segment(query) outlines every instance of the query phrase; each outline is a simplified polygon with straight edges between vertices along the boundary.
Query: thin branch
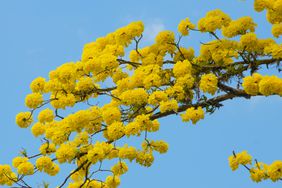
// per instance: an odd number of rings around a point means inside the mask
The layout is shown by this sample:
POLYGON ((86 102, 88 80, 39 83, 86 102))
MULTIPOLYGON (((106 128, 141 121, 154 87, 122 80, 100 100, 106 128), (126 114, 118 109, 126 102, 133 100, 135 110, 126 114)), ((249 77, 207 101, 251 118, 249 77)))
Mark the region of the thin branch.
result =
POLYGON ((81 164, 72 172, 67 176, 63 182, 58 188, 62 188, 66 183, 70 177, 84 167, 84 165, 88 163, 88 160, 85 161, 81 164))

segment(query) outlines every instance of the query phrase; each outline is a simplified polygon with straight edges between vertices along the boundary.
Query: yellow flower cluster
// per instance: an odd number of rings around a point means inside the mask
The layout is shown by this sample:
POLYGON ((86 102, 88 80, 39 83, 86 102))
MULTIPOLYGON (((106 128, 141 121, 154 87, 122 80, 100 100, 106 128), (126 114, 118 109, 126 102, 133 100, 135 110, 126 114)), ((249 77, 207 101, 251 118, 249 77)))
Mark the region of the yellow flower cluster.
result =
POLYGON ((272 27, 272 32, 273 36, 277 38, 282 35, 282 23, 278 23, 280 24, 274 24, 272 27))
POLYGON ((200 82, 199 88, 204 92, 210 93, 210 94, 214 95, 218 88, 217 89, 218 79, 215 74, 210 73, 208 74, 206 74, 202 75, 200 82))
POLYGON ((230 168, 234 171, 234 170, 238 169, 239 165, 244 165, 251 164, 252 162, 252 157, 246 152, 248 151, 243 151, 240 153, 238 153, 235 155, 230 156, 228 160, 229 160, 229 164, 230 168))
POLYGON ((163 112, 172 111, 177 112, 178 107, 178 103, 177 100, 173 99, 171 100, 165 101, 161 101, 160 104, 159 109, 160 107, 160 112, 165 113, 163 112))
POLYGON ((46 155, 54 153, 56 151, 56 147, 54 143, 45 143, 41 145, 39 149, 40 153, 44 155, 46 155))
POLYGON ((217 41, 211 41, 209 42, 205 45, 201 45, 200 51, 200 55, 197 59, 197 64, 201 64, 205 65, 208 64, 207 62, 219 65, 228 65, 232 63, 233 62, 233 58, 238 58, 239 53, 238 55, 237 49, 238 51, 239 46, 238 42, 225 39, 220 40, 222 41, 215 40, 217 41))
POLYGON ((56 156, 58 160, 59 163, 63 163, 68 162, 70 163, 75 157, 77 153, 77 149, 76 146, 70 143, 65 143, 67 144, 61 144, 59 148, 56 151, 56 156))
POLYGON ((229 157, 229 164, 230 168, 234 171, 238 169, 239 165, 242 165, 248 168, 250 173, 250 178, 255 182, 260 182, 263 180, 271 179, 274 183, 282 178, 282 161, 274 161, 272 164, 268 165, 262 162, 257 162, 257 160, 252 168, 246 166, 252 164, 252 156, 247 153, 247 151, 242 151, 241 153, 233 154, 233 155, 229 157))
POLYGON ((120 184, 120 180, 119 176, 108 176, 106 179, 105 184, 110 188, 117 188, 120 184))
POLYGON ((183 36, 187 36, 189 33, 189 29, 194 29, 195 27, 195 25, 191 22, 189 18, 184 18, 186 19, 181 20, 178 26, 178 30, 183 36))
POLYGON ((129 147, 126 145, 122 146, 124 147, 119 148, 118 157, 122 159, 128 159, 130 161, 134 160, 136 158, 137 154, 137 150, 133 147, 131 147, 133 146, 129 147))
POLYGON ((272 181, 277 181, 281 179, 282 177, 282 161, 274 161, 268 168, 267 173, 269 177, 272 181))
POLYGON ((253 22, 252 18, 248 16, 244 16, 246 17, 242 17, 236 20, 231 21, 228 26, 222 28, 222 34, 227 37, 231 38, 236 36, 239 35, 246 34, 248 30, 249 31, 254 32, 257 25, 253 22))
POLYGON ((119 108, 113 106, 105 107, 104 105, 102 112, 102 117, 104 121, 108 124, 110 124, 114 122, 115 121, 120 121, 121 116, 121 112, 120 112, 119 108))
POLYGON ((156 91, 154 92, 150 95, 148 99, 148 103, 154 105, 160 104, 160 102, 164 102, 168 100, 168 95, 163 91, 156 91))
POLYGON ((114 165, 111 169, 114 174, 114 175, 118 176, 123 174, 127 172, 128 170, 128 168, 125 162, 118 162, 118 163, 114 165))
POLYGON ((14 182, 13 180, 17 180, 17 175, 13 172, 12 171, 11 167, 9 165, 5 164, 6 165, 0 165, 0 185, 4 185, 11 186, 15 183, 14 182))
POLYGON ((16 169, 17 167, 18 174, 25 175, 32 175, 34 172, 34 166, 31 162, 27 161, 25 162, 23 162, 18 165, 19 166, 15 166, 16 169))
POLYGON ((135 135, 141 136, 140 135, 142 130, 142 126, 139 123, 135 122, 131 122, 127 124, 124 129, 124 134, 128 137, 135 135))
POLYGON ((255 167, 254 167, 250 169, 250 178, 255 182, 259 182, 263 180, 266 180, 268 178, 267 173, 267 171, 268 165, 264 164, 260 162, 261 163, 257 163, 256 162, 255 167))
POLYGON ((90 137, 88 133, 89 132, 82 132, 78 133, 75 137, 73 141, 73 143, 77 146, 87 145, 89 143, 89 139, 90 137))
MULTIPOLYGON (((90 109, 84 110, 80 110, 75 113, 68 116, 62 121, 61 122, 66 130, 75 131, 80 132, 83 128, 87 128, 86 129, 90 126, 93 126, 93 123, 100 125, 102 119, 99 114, 99 109, 92 108, 90 109)), ((60 127, 57 128, 60 129, 60 127)))
POLYGON ((187 122, 191 120, 193 124, 196 124, 199 120, 204 119, 204 109, 203 111, 202 107, 197 107, 197 109, 196 109, 193 107, 191 107, 186 110, 184 114, 181 114, 182 120, 185 122, 187 122))
POLYGON ((158 120, 153 120, 153 122, 150 118, 150 115, 146 115, 142 114, 143 115, 139 115, 133 120, 137 123, 141 125, 141 129, 144 130, 146 130, 150 132, 155 132, 159 130, 159 124, 158 120))
POLYGON ((214 10, 213 10, 207 13, 205 17, 200 19, 198 22, 198 27, 201 32, 213 32, 218 29, 220 29, 224 26, 228 26, 229 22, 230 24, 231 19, 229 16, 220 10, 218 9, 214 10))
POLYGON ((59 171, 60 170, 58 165, 53 162, 51 158, 47 156, 45 156, 38 158, 36 161, 36 167, 37 167, 39 171, 43 171, 48 174, 52 176, 55 176, 59 171))
POLYGON ((76 181, 69 184, 67 188, 81 188, 79 187, 84 188, 110 188, 107 185, 102 182, 94 180, 88 180, 86 181, 82 180, 78 180, 80 181, 76 181))
POLYGON ((96 86, 93 79, 89 77, 83 77, 81 78, 80 78, 76 84, 76 88, 75 88, 77 91, 85 94, 86 92, 86 94, 92 91, 96 86))
POLYGON ((183 60, 185 61, 180 62, 182 61, 178 61, 174 66, 173 69, 173 73, 176 78, 179 77, 185 76, 187 74, 191 74, 192 72, 192 67, 191 63, 187 60, 183 60))
POLYGON ((281 15, 282 9, 282 4, 281 0, 255 0, 254 3, 254 7, 256 11, 260 12, 266 9, 267 20, 272 24, 273 24, 272 32, 273 36, 278 38, 281 34, 282 36, 282 25, 281 27, 282 19, 282 13, 281 15))
POLYGON ((153 156, 152 152, 147 153, 147 152, 146 152, 143 151, 139 152, 136 158, 136 162, 141 165, 146 167, 150 167, 152 164, 154 160, 154 156, 153 156))
POLYGON ((72 94, 66 94, 60 93, 62 94, 58 94, 55 96, 51 96, 55 98, 56 99, 52 101, 51 104, 55 109, 65 109, 67 107, 73 107, 75 105, 76 101, 76 99, 74 95, 72 94))
POLYGON ((151 140, 150 145, 153 149, 154 150, 159 152, 160 153, 166 153, 168 150, 168 143, 164 142, 166 141, 161 140, 159 141, 152 141, 151 140))
POLYGON ((23 128, 27 128, 33 121, 32 114, 29 112, 19 112, 21 113, 17 114, 16 119, 16 123, 19 127, 23 128))
POLYGON ((44 134, 45 132, 45 128, 46 128, 42 123, 38 122, 34 124, 31 129, 32 134, 36 137, 37 137, 44 134))
MULTIPOLYGON (((159 117, 183 112, 185 106, 190 106, 181 116, 183 121, 195 124, 205 117, 201 99, 206 99, 207 110, 214 105, 209 103, 210 95, 221 94, 218 88, 218 78, 222 79, 226 84, 234 77, 242 75, 250 69, 245 59, 252 61, 253 55, 260 57, 267 56, 278 59, 282 58, 281 46, 271 39, 259 39, 254 32, 256 25, 250 17, 244 17, 232 21, 228 15, 217 9, 207 13, 206 17, 199 20, 198 29, 202 32, 209 32, 212 36, 217 38, 215 31, 221 28, 223 35, 227 38, 210 41, 201 45, 200 54, 196 56, 193 48, 188 48, 181 46, 180 39, 176 42, 174 32, 170 31, 159 32, 152 45, 139 48, 138 44, 130 45, 132 41, 137 42, 141 40, 144 27, 142 22, 134 22, 92 42, 85 45, 80 62, 67 62, 49 73, 49 79, 39 77, 34 79, 30 85, 32 93, 27 95, 25 101, 26 105, 32 111, 19 113, 16 117, 16 122, 19 127, 25 128, 31 125, 36 114, 38 121, 33 124, 31 131, 35 137, 42 136, 46 142, 39 147, 40 152, 34 165, 29 161, 29 157, 16 157, 13 161, 13 165, 20 175, 30 175, 37 171, 41 171, 53 176, 59 172, 60 166, 54 163, 54 158, 60 163, 74 163, 79 170, 75 171, 70 178, 74 181, 67 186, 71 188, 87 187, 114 188, 120 186, 120 176, 128 171, 126 160, 133 161, 143 166, 148 167, 154 163, 154 153, 167 153, 168 145, 164 140, 154 141, 149 139, 149 132, 156 132, 160 129, 159 117), (141 150, 134 146, 120 145, 121 138, 126 139, 133 136, 144 137, 141 150), (95 173, 106 171, 113 173, 101 180, 86 179, 85 174, 89 174, 96 166, 100 167, 95 173), (104 171, 104 166, 114 161, 104 163, 105 160, 116 160, 114 165, 104 171), (64 111, 68 107, 74 107, 72 113, 68 114, 64 111), (50 104, 51 108, 45 108, 38 112, 37 108, 50 104), (240 41, 226 39, 240 35, 240 41), (129 61, 124 58, 130 50, 129 61), (233 61, 240 58, 238 65, 233 61)), ((249 95, 282 95, 282 89, 281 79, 275 76, 262 76, 256 73, 251 76, 244 78, 242 86, 249 95)), ((275 181, 281 177, 280 171, 281 165, 279 161, 268 166, 261 164, 264 168, 256 167, 252 168, 251 178, 256 181, 269 178, 275 181)), ((258 10, 268 9, 268 18, 274 23, 273 33, 277 38, 281 33, 280 15, 270 9, 280 10, 277 1, 269 1, 265 4, 263 0, 254 2, 258 10)), ((230 159, 230 166, 235 170, 240 165, 250 164, 251 158, 247 153, 242 152, 230 159)), ((198 31, 187 17, 178 24, 178 31, 184 36, 188 35, 190 30, 198 31)), ((16 178, 9 166, 0 166, 0 185, 13 184, 3 176, 4 172, 16 178)), ((258 59, 255 63, 264 63, 258 59)))
POLYGON ((38 114, 38 118, 39 122, 44 123, 51 122, 53 121, 55 117, 53 111, 50 109, 48 108, 43 110, 38 114))
POLYGON ((148 99, 148 95, 145 89, 141 88, 137 88, 139 89, 129 90, 124 92, 119 96, 123 104, 128 105, 141 105, 146 104, 148 99))
POLYGON ((176 52, 176 54, 174 56, 173 60, 176 62, 180 61, 184 59, 186 59, 190 61, 192 61, 195 56, 195 53, 193 48, 192 47, 188 48, 180 47, 180 50, 176 52))
POLYGON ((175 39, 174 33, 171 31, 163 31, 161 32, 157 35, 155 40, 157 44, 161 44, 165 45, 174 43, 175 39))
POLYGON ((253 51, 257 49, 257 45, 259 44, 259 41, 255 33, 248 33, 243 35, 242 35, 240 39, 240 44, 241 48, 246 50, 249 51, 253 51))
MULTIPOLYGON (((177 84, 176 84, 173 86, 166 89, 165 91, 169 98, 174 98, 179 101, 184 99, 186 96, 186 92, 184 90, 183 86, 186 86, 184 85, 180 86, 178 82, 177 84)), ((187 80, 187 84, 189 84, 191 80, 187 80)), ((185 77, 180 77, 183 78, 185 77)))
POLYGON ((122 122, 115 122, 111 124, 107 127, 107 133, 106 131, 107 137, 111 140, 116 140, 123 136, 124 132, 124 126, 122 122))
POLYGON ((160 32, 159 32, 155 39, 156 44, 158 45, 162 45, 164 49, 165 47, 169 53, 172 55, 176 48, 174 45, 175 43, 175 37, 173 32, 171 31, 162 31, 160 32))
POLYGON ((30 90, 31 89, 33 93, 40 92, 44 92, 45 86, 46 81, 45 78, 39 77, 35 79, 31 82, 30 86, 30 90))
POLYGON ((277 59, 281 59, 282 57, 282 44, 278 45, 280 44, 272 44, 274 43, 271 44, 266 47, 265 47, 264 51, 265 53, 270 55, 274 58, 277 59))
POLYGON ((98 162, 98 161, 103 159, 106 158, 110 159, 116 157, 117 154, 112 152, 113 150, 113 145, 105 142, 97 142, 92 146, 94 147, 90 147, 87 154, 87 158, 90 162, 94 164, 98 162))
POLYGON ((261 94, 267 96, 276 94, 282 96, 282 79, 277 77, 278 76, 263 76, 257 73, 255 73, 251 76, 248 76, 244 78, 243 79, 243 83, 242 85, 246 93, 252 95, 256 95, 261 94))
POLYGON ((31 93, 33 94, 28 94, 25 99, 25 103, 27 107, 32 109, 36 108, 42 104, 44 100, 42 94, 38 93, 31 93))

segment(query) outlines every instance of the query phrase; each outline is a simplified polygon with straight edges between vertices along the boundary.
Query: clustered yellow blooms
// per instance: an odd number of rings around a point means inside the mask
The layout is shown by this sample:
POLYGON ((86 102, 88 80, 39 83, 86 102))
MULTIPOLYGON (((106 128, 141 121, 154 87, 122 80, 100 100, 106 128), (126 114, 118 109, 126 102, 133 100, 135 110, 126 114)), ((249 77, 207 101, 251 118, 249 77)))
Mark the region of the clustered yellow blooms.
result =
POLYGON ((39 171, 43 171, 48 174, 52 176, 55 176, 59 171, 59 166, 53 162, 51 158, 47 156, 45 156, 38 158, 36 161, 36 166, 39 171))
POLYGON ((115 188, 119 186, 120 184, 120 180, 119 176, 108 176, 106 179, 105 184, 110 188, 115 188))
POLYGON ((250 178, 255 182, 259 182, 263 180, 266 180, 268 177, 267 173, 268 165, 265 164, 261 162, 257 162, 254 166, 254 167, 250 169, 250 178))
POLYGON ((145 140, 142 144, 142 148, 147 151, 147 150, 151 152, 154 150, 160 153, 166 153, 168 149, 168 143, 166 143, 166 142, 162 140, 156 141, 153 140, 149 142, 148 139, 146 142, 145 140))
POLYGON ((198 23, 198 27, 200 31, 205 32, 213 32, 217 30, 217 29, 221 29, 224 26, 228 26, 229 22, 230 24, 231 19, 229 16, 220 10, 218 9, 211 11, 207 13, 205 17, 200 19, 198 23))
POLYGON ((193 124, 196 124, 199 120, 204 119, 204 109, 203 111, 202 107, 197 107, 197 109, 194 108, 196 107, 191 107, 186 110, 184 114, 181 114, 182 120, 185 122, 187 122, 191 120, 193 124))
POLYGON ((34 93, 27 95, 25 101, 25 103, 27 107, 32 109, 36 108, 42 104, 44 99, 43 100, 43 96, 39 93, 34 93))
POLYGON ((27 128, 33 121, 32 114, 29 112, 19 112, 21 113, 17 114, 16 118, 16 122, 19 127, 23 128, 27 128))
POLYGON ((46 82, 45 78, 41 77, 39 77, 35 79, 31 82, 30 86, 30 90, 31 89, 33 93, 39 92, 43 93, 45 88, 45 84, 46 82))
POLYGON ((39 149, 40 153, 44 155, 46 155, 54 153, 56 151, 56 147, 54 143, 45 143, 41 145, 39 149))
POLYGON ((247 165, 251 165, 252 163, 252 156, 247 153, 247 151, 242 151, 241 153, 233 154, 233 155, 229 157, 229 164, 230 168, 234 171, 238 169, 239 165, 241 165, 245 166, 249 170, 250 174, 250 178, 255 182, 262 182, 260 181, 269 179, 273 181, 274 182, 280 180, 282 177, 282 161, 274 161, 272 164, 268 165, 262 162, 258 162, 256 161, 253 167, 247 167, 247 165))
POLYGON ((208 74, 206 74, 202 75, 200 82, 200 86, 199 84, 200 89, 204 92, 211 93, 209 94, 214 95, 218 88, 217 89, 218 79, 215 74, 210 73, 208 74))
POLYGON ((200 55, 196 60, 198 65, 199 64, 208 65, 212 64, 219 65, 228 65, 232 63, 233 63, 235 57, 237 59, 239 55, 238 53, 238 49, 240 49, 240 44, 239 42, 225 39, 220 40, 222 41, 215 40, 211 41, 206 44, 201 45, 200 51, 200 55))
POLYGON ((38 115, 38 119, 40 123, 46 123, 51 122, 53 121, 55 117, 53 111, 51 109, 47 108, 47 109, 41 111, 38 115))
MULTIPOLYGON (((219 29, 226 38, 213 40, 201 45, 199 55, 195 56, 194 49, 181 46, 173 31, 160 31, 156 37, 154 44, 140 48, 136 45, 131 45, 132 41, 139 41, 145 28, 141 21, 134 22, 92 42, 85 45, 82 54, 80 61, 65 63, 49 73, 49 79, 37 77, 30 84, 31 93, 26 96, 25 103, 30 112, 20 112, 16 117, 16 122, 19 127, 24 128, 31 126, 31 133, 45 141, 39 148, 40 154, 33 164, 27 155, 14 158, 13 165, 16 169, 18 174, 27 176, 39 171, 44 172, 52 176, 56 175, 60 170, 60 165, 64 163, 74 163, 79 169, 71 175, 72 182, 68 184, 68 188, 88 187, 115 188, 120 185, 120 176, 126 173, 128 169, 126 162, 135 162, 146 167, 153 165, 155 152, 164 153, 168 152, 168 144, 163 140, 155 141, 147 138, 149 132, 156 132, 161 128, 157 118, 172 114, 177 114, 182 112, 181 117, 184 122, 191 122, 195 124, 205 116, 204 107, 209 107, 207 103, 202 106, 201 100, 220 93, 218 86, 223 74, 235 71, 234 60, 241 57, 241 52, 281 59, 282 55, 281 45, 270 39, 259 39, 254 32, 256 25, 250 17, 244 17, 234 20, 219 9, 208 12, 204 18, 200 19, 196 27, 188 18, 181 20, 178 26, 179 33, 183 36, 187 36, 190 31, 208 32, 214 36, 219 29), (128 139, 136 136, 145 138, 140 148, 126 144, 120 145, 121 138, 128 139), (103 160, 111 160, 116 162, 109 170, 103 170, 102 166, 103 160), (61 116, 60 112, 74 106, 72 113, 61 116), (51 105, 38 112, 37 119, 33 124, 33 118, 39 108, 46 105, 51 105), (99 169, 95 171, 94 177, 86 177, 97 165, 99 169), (125 60, 127 48, 134 46, 129 53, 129 61, 125 60), (99 180, 100 174, 106 172, 112 173, 103 179, 99 180), (227 39, 240 35, 240 40, 233 40, 227 39), (79 110, 80 105, 89 107, 79 110), (54 163, 55 159, 59 164, 54 163)), ((275 76, 263 76, 255 72, 252 76, 244 77, 242 85, 246 93, 252 95, 272 95, 277 94, 282 96, 281 79, 275 76)), ((255 2, 256 11, 267 9, 268 18, 273 25, 272 31, 275 37, 279 37, 281 33, 281 16, 272 10, 280 10, 278 0, 268 1, 259 0, 255 2)), ((275 181, 282 176, 278 173, 281 166, 281 162, 276 162, 268 166, 261 163, 252 169, 251 178, 256 182, 269 178, 275 181)), ((12 179, 7 179, 4 174, 16 179, 18 175, 7 165, 0 165, 0 185, 13 185, 12 179)), ((233 170, 237 169, 239 165, 246 165, 251 163, 251 158, 245 151, 230 158, 230 165, 233 170)), ((224 78, 229 81, 231 77, 224 78)))
POLYGON ((237 168, 238 170, 239 165, 244 165, 251 164, 252 162, 252 157, 246 152, 248 151, 243 151, 240 153, 235 154, 237 155, 233 155, 229 157, 229 165, 230 167, 234 172, 237 168))
POLYGON ((67 143, 65 144, 61 144, 60 146, 56 151, 56 156, 58 160, 59 163, 69 162, 69 163, 74 159, 76 154, 77 154, 77 148, 71 143, 67 143))
POLYGON ((182 77, 188 74, 192 74, 192 67, 191 63, 187 60, 183 60, 185 61, 180 62, 182 61, 178 61, 174 66, 173 69, 173 73, 176 78, 181 77, 182 77))
POLYGON ((124 126, 122 122, 115 122, 111 124, 107 127, 107 131, 106 133, 109 140, 116 140, 123 136, 124 134, 124 126))
POLYGON ((160 104, 160 102, 163 102, 168 100, 168 94, 166 92, 162 91, 156 91, 154 92, 150 95, 148 99, 148 103, 154 105, 160 104))
POLYGON ((27 157, 17 157, 13 159, 13 165, 16 169, 17 167, 18 174, 25 175, 32 175, 34 172, 34 166, 30 161, 29 162, 27 157))
POLYGON ((257 43, 258 45, 259 39, 258 41, 257 37, 255 33, 248 33, 246 34, 241 36, 240 41, 240 46, 246 50, 251 51, 255 50, 256 48, 257 43))
POLYGON ((37 137, 44 134, 45 132, 45 127, 42 123, 38 122, 37 122, 32 126, 31 130, 32 134, 36 137, 37 137))
POLYGON ((139 105, 146 104, 147 102, 148 95, 146 91, 147 90, 145 90, 141 88, 137 88, 139 89, 130 90, 123 92, 120 96, 120 98, 123 104, 128 105, 133 105, 131 104, 139 105))
POLYGON ((243 82, 242 85, 246 93, 252 95, 256 95, 261 94, 267 96, 276 94, 282 96, 282 79, 276 76, 263 76, 257 73, 254 73, 253 75, 243 78, 243 82))
POLYGON ((172 100, 166 101, 161 101, 160 104, 159 109, 160 107, 160 112, 164 113, 165 112, 169 111, 173 111, 177 112, 178 107, 178 103, 177 100, 173 99, 172 100))
POLYGON ((6 185, 11 186, 15 183, 14 182, 13 180, 17 181, 17 177, 16 173, 12 172, 12 170, 10 166, 6 164, 4 165, 0 165, 0 185, 6 185))
POLYGON ((229 24, 228 26, 222 28, 222 34, 227 37, 232 38, 230 37, 234 37, 238 35, 242 35, 247 33, 247 31, 249 31, 254 32, 255 30, 256 25, 253 21, 251 17, 247 16, 243 17, 242 17, 236 20, 232 20, 229 24))
POLYGON ((192 23, 191 22, 189 18, 184 18, 186 19, 181 20, 178 26, 178 31, 184 36, 188 35, 189 33, 189 29, 194 29, 195 27, 196 26, 192 23))
POLYGON ((193 48, 191 47, 189 48, 179 47, 180 50, 176 52, 176 53, 173 58, 174 62, 180 61, 184 59, 185 60, 191 60, 189 61, 193 60, 194 56, 195 58, 195 53, 193 48))
POLYGON ((267 20, 272 24, 273 24, 272 32, 273 36, 278 38, 281 34, 282 36, 282 25, 281 27, 282 19, 282 13, 281 15, 282 9, 282 1, 280 0, 255 0, 254 3, 254 7, 256 11, 260 12, 266 9, 267 20))
POLYGON ((118 163, 114 165, 111 169, 115 176, 116 175, 121 175, 127 172, 128 170, 128 168, 125 162, 118 162, 118 163))
POLYGON ((282 35, 282 23, 278 23, 280 24, 274 24, 272 27, 272 32, 273 36, 277 38, 281 35, 282 35))

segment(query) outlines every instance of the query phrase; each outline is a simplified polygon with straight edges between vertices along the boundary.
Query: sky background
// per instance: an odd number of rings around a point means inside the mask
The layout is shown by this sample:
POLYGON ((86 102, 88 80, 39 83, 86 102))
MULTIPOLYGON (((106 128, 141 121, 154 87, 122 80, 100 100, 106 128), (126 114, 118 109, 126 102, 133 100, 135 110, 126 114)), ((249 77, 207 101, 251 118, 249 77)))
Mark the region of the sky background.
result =
MULTIPOLYGON (((256 22, 260 24, 256 33, 261 37, 270 37, 270 25, 266 22, 265 13, 255 13, 252 7, 253 1, 225 0, 205 1, 207 0, 141 1, 122 1, 68 0, 55 1, 17 0, 0 0, 0 21, 1 25, 0 36, 1 71, 0 78, 1 82, 0 103, 2 107, 0 111, 0 164, 11 163, 11 159, 16 156, 21 147, 25 147, 32 154, 36 153, 41 141, 32 137, 29 129, 21 129, 15 125, 15 116, 18 112, 27 110, 24 105, 24 97, 30 92, 29 85, 32 80, 39 76, 47 77, 49 71, 66 62, 79 60, 84 44, 89 42, 133 21, 142 20, 145 24, 144 40, 141 45, 151 44, 159 31, 166 29, 176 31, 179 20, 189 17, 194 23, 208 11, 217 8, 229 13, 233 19, 243 16, 252 16, 256 22)), ((251 181, 248 172, 242 168, 233 173, 228 165, 228 158, 233 150, 238 151, 247 150, 253 156, 259 160, 268 163, 278 159, 282 159, 281 114, 282 99, 278 97, 256 97, 251 100, 235 99, 224 102, 224 107, 210 116, 209 115, 195 126, 188 123, 182 123, 179 117, 170 117, 161 119, 161 129, 157 134, 148 134, 153 138, 166 140, 169 144, 170 148, 167 154, 156 156, 154 164, 148 169, 133 163, 129 165, 129 172, 122 177, 121 188, 187 187, 204 188, 208 187, 229 188, 247 187, 252 188, 281 188, 282 182, 272 183, 268 181, 258 184, 251 181)), ((206 35, 192 34, 184 40, 183 46, 192 46, 198 49, 199 43, 213 39, 206 35)), ((36 187, 44 180, 51 182, 51 188, 62 182, 64 176, 60 175, 54 179, 41 175, 28 180, 36 187)), ((70 170, 66 167, 61 170, 66 173, 70 170)))

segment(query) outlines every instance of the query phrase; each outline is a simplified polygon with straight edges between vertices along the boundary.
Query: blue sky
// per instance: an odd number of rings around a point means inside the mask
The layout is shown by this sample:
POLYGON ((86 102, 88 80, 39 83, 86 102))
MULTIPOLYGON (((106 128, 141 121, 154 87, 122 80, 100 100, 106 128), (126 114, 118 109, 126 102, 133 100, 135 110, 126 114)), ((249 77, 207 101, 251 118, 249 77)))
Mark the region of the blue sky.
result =
MULTIPOLYGON (((87 0, 82 1, 66 0, 59 1, 12 0, 0 2, 0 11, 1 33, 0 37, 1 71, 0 77, 1 83, 0 102, 2 106, 0 122, 0 164, 10 163, 11 159, 17 155, 22 146, 34 154, 41 141, 33 138, 29 129, 21 129, 16 126, 14 118, 18 112, 27 110, 24 106, 24 99, 26 94, 30 93, 29 84, 33 79, 39 76, 47 77, 49 71, 66 62, 79 60, 84 44, 91 41, 133 21, 140 20, 144 21, 146 30, 143 45, 153 43, 153 37, 159 31, 165 29, 176 31, 177 25, 181 19, 188 17, 195 22, 200 18, 204 16, 206 11, 219 8, 228 13, 234 18, 249 15, 253 17, 257 23, 261 23, 257 30, 257 34, 261 37, 270 37, 270 26, 265 19, 265 13, 257 13, 253 11, 252 6, 253 1, 225 0, 217 0, 211 1, 197 0, 151 1, 103 1, 87 0)), ((246 187, 250 188, 281 187, 281 182, 274 184, 270 182, 254 183, 248 178, 248 173, 242 168, 235 172, 230 171, 227 159, 233 150, 238 151, 246 150, 259 160, 269 163, 282 157, 281 142, 282 144, 281 110, 282 100, 278 97, 258 97, 251 100, 236 99, 224 102, 224 107, 195 126, 188 124, 182 123, 179 117, 170 117, 161 119, 161 130, 151 138, 164 139, 170 143, 169 153, 156 157, 155 163, 148 169, 135 164, 130 164, 129 172, 122 177, 122 188, 163 187, 192 187, 203 188, 207 187, 230 188, 246 187)), ((209 36, 192 33, 184 42, 185 46, 192 46, 198 49, 199 42, 210 40, 209 36)), ((53 187, 62 181, 63 176, 59 176, 53 179, 41 175, 28 181, 37 186, 43 179, 52 182, 53 187)))

